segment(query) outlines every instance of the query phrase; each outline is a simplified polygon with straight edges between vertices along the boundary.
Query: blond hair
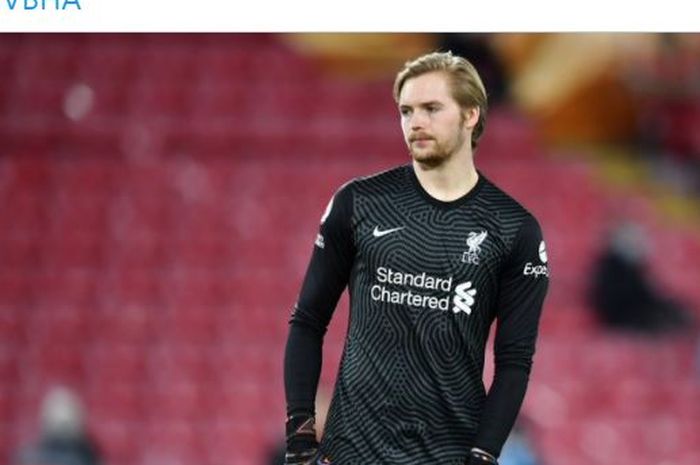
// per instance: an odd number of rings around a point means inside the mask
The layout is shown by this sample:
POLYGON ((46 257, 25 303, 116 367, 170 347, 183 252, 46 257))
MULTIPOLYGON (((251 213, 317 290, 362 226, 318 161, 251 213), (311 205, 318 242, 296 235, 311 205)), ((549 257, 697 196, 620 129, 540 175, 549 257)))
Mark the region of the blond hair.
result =
POLYGON ((405 63, 404 67, 398 72, 394 83, 393 92, 394 99, 398 104, 401 91, 405 83, 410 79, 432 72, 443 72, 447 74, 450 83, 451 95, 464 111, 477 106, 480 111, 479 119, 473 130, 471 144, 473 149, 477 147, 479 139, 483 133, 485 125, 487 109, 487 96, 485 87, 475 67, 465 58, 455 55, 449 52, 435 52, 424 55, 405 63))

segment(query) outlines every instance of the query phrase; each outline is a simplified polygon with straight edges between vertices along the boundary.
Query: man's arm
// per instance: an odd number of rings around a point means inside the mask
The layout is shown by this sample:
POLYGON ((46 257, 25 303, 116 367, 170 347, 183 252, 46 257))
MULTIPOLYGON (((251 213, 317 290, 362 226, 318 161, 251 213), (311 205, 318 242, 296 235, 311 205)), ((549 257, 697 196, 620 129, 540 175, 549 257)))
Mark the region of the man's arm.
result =
MULTIPOLYGON (((527 388, 543 302, 548 288, 549 276, 546 253, 540 228, 535 218, 529 215, 521 227, 501 277, 497 311, 497 327, 494 347, 495 357, 495 373, 493 382, 486 399, 475 441, 475 447, 496 459, 513 426, 519 412, 527 388)), ((473 463, 483 463, 474 460, 473 463)))
POLYGON ((340 296, 347 285, 355 253, 351 224, 353 196, 351 184, 346 184, 332 198, 322 218, 320 228, 298 300, 292 313, 284 361, 284 372, 287 409, 287 441, 288 463, 303 463, 316 448, 314 421, 314 403, 321 370, 323 338, 340 296))

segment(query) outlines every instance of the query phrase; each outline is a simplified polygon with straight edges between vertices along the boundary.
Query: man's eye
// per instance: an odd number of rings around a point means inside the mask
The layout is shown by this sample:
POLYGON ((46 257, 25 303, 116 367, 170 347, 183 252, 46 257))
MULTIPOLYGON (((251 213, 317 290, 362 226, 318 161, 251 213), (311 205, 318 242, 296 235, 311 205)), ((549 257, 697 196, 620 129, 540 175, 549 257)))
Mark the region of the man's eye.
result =
POLYGON ((401 109, 400 112, 402 116, 406 116, 410 115, 411 112, 410 109, 401 109))

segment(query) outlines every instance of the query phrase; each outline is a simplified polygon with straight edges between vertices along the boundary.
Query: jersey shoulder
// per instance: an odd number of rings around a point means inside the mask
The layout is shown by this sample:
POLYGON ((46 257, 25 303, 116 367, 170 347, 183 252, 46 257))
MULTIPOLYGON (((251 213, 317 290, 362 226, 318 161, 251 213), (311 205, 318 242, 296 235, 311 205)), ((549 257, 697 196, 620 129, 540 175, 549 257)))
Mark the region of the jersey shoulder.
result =
POLYGON ((491 181, 487 180, 479 196, 479 204, 483 214, 492 220, 492 225, 498 232, 510 255, 518 255, 520 249, 525 247, 526 251, 535 250, 542 240, 542 231, 539 223, 535 216, 522 204, 491 181))
POLYGON ((408 176, 408 167, 403 165, 365 176, 355 178, 351 182, 355 191, 364 195, 381 194, 390 193, 405 187, 408 176))
POLYGON ((485 182, 479 197, 479 202, 481 207, 493 213, 493 215, 501 221, 510 223, 515 222, 521 222, 527 220, 537 220, 534 216, 524 205, 487 178, 484 178, 485 182))
POLYGON ((322 223, 329 215, 332 211, 337 210, 336 215, 341 215, 345 217, 350 217, 354 215, 355 210, 355 206, 357 199, 362 199, 361 202, 367 201, 368 199, 380 197, 395 192, 405 186, 406 172, 406 166, 400 166, 383 171, 365 176, 356 177, 349 180, 340 186, 337 190, 329 203, 323 216, 322 223))

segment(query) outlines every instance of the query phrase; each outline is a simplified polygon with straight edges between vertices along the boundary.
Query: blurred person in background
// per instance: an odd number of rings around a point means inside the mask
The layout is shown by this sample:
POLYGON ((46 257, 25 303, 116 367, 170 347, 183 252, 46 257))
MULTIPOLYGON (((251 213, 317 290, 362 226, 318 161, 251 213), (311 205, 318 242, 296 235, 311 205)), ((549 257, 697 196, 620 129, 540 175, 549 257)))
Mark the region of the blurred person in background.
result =
POLYGON ((638 101, 637 138, 643 152, 654 165, 655 173, 676 189, 686 193, 700 195, 700 34, 657 34, 650 52, 626 65, 625 78, 638 101))
POLYGON ((692 317, 680 304, 657 289, 653 284, 647 270, 650 254, 649 238, 642 227, 638 224, 627 221, 614 225, 594 268, 590 285, 590 302, 602 323, 615 329, 651 334, 690 330, 694 323, 692 317))
POLYGON ((287 408, 287 464, 394 465, 477 465, 494 464, 519 412, 527 388, 542 307, 549 281, 547 256, 540 226, 534 216, 475 169, 473 156, 486 121, 487 93, 477 71, 466 59, 448 53, 427 54, 407 63, 395 78, 394 97, 400 113, 402 130, 412 162, 369 177, 356 178, 342 186, 333 196, 321 218, 320 230, 291 320, 284 365, 287 408), (315 429, 314 402, 321 369, 323 338, 339 298, 348 284, 351 306, 347 337, 323 438, 319 445, 315 429), (490 329, 496 319, 494 380, 487 394, 483 381, 484 357, 490 329))
POLYGON ((40 415, 40 436, 37 442, 19 451, 14 464, 19 465, 100 465, 100 455, 94 442, 86 430, 84 408, 78 396, 72 391, 65 387, 52 387, 44 397, 40 415))

